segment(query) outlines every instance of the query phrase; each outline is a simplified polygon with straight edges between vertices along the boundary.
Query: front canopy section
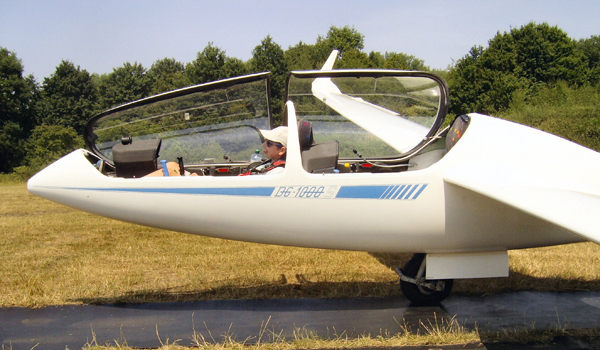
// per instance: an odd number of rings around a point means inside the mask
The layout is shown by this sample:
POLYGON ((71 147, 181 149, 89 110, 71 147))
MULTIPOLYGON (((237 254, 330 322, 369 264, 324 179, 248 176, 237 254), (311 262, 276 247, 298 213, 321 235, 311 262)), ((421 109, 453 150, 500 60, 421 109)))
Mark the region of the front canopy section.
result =
POLYGON ((156 159, 157 147, 160 152, 160 158, 174 160, 179 157, 185 158, 186 163, 201 163, 209 159, 219 157, 217 161, 222 161, 224 156, 228 159, 247 159, 254 150, 260 147, 262 142, 259 129, 271 129, 271 120, 269 86, 269 73, 258 73, 189 87, 157 95, 116 107, 100 114, 91 119, 86 126, 85 139, 88 147, 99 157, 114 168, 115 154, 121 145, 132 145, 131 149, 138 152, 129 151, 128 156, 137 156, 150 153, 149 159, 156 159))
POLYGON ((371 159, 380 159, 405 157, 415 152, 437 134, 443 123, 447 113, 449 101, 448 87, 444 80, 436 75, 424 72, 389 70, 334 70, 330 71, 302 71, 292 72, 288 80, 287 100, 294 102, 297 118, 312 121, 315 142, 339 141, 340 158, 356 158, 358 149, 361 156, 371 159))

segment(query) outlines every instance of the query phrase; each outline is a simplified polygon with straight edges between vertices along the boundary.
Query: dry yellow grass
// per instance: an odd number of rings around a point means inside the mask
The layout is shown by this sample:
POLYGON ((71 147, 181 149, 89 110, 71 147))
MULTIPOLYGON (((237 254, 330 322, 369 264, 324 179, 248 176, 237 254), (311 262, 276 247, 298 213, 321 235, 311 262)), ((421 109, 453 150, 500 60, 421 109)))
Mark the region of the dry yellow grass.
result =
MULTIPOLYGON (((404 328, 396 334, 384 333, 376 336, 365 335, 354 338, 343 335, 332 338, 322 338, 311 332, 301 329, 294 331, 292 336, 287 338, 261 331, 257 336, 250 339, 239 341, 226 334, 222 335, 218 340, 213 338, 207 339, 203 336, 196 334, 192 339, 193 347, 180 346, 177 341, 164 340, 157 334, 158 339, 162 345, 158 350, 183 350, 192 348, 203 350, 222 350, 237 349, 241 350, 294 349, 395 349, 407 347, 416 347, 439 348, 445 345, 454 345, 454 348, 470 345, 481 346, 485 348, 509 348, 509 344, 519 344, 518 348, 557 348, 557 342, 570 345, 569 350, 575 343, 582 348, 594 348, 600 339, 600 330, 596 329, 569 330, 563 329, 548 329, 538 330, 534 328, 526 330, 500 332, 489 334, 467 329, 459 324, 454 318, 445 322, 435 320, 424 326, 426 331, 418 334, 404 328)), ((122 350, 132 349, 125 340, 117 340, 109 344, 99 344, 94 336, 83 348, 89 350, 117 349, 122 350)))
MULTIPOLYGON (((234 335, 226 333, 218 335, 214 334, 205 335, 195 332, 191 339, 193 345, 192 348, 205 350, 232 349, 262 350, 271 349, 375 349, 411 346, 442 345, 459 344, 464 345, 481 343, 481 339, 487 339, 488 335, 482 335, 476 330, 470 330, 463 326, 454 318, 437 318, 422 322, 417 332, 399 321, 400 331, 396 333, 385 331, 375 335, 367 334, 351 337, 344 333, 336 336, 324 338, 304 328, 296 328, 291 335, 285 336, 268 330, 268 322, 262 325, 257 335, 239 341, 234 335)), ((125 338, 106 344, 98 343, 95 332, 83 349, 130 349, 125 338)), ((158 349, 165 350, 182 350, 191 348, 178 344, 181 340, 172 341, 168 339, 163 339, 157 329, 157 337, 162 346, 158 349)), ((562 330, 549 330, 542 333, 536 331, 536 338, 531 337, 533 332, 529 332, 530 338, 540 342, 552 334, 569 334, 562 330)), ((598 331, 589 331, 578 335, 582 338, 591 338, 597 335, 598 331)), ((504 334, 494 334, 494 342, 505 340, 504 334)))
POLYGON ((345 252, 263 245, 215 239, 149 228, 103 218, 56 204, 29 194, 24 184, 0 185, 0 273, 5 292, 0 294, 0 306, 37 306, 76 303, 93 303, 212 299, 298 297, 328 297, 386 295, 399 293, 396 274, 368 254, 357 252, 345 252))
MULTIPOLYGON (((0 307, 13 306, 32 307, 63 304, 164 301, 208 299, 387 296, 400 294, 397 276, 389 266, 407 261, 409 255, 391 256, 387 255, 263 245, 215 239, 143 227, 103 218, 76 210, 30 195, 22 183, 14 184, 0 184, 0 273, 3 291, 0 295, 0 307)), ((511 259, 511 277, 502 279, 462 280, 455 282, 454 294, 481 294, 517 290, 600 290, 600 246, 592 243, 509 252, 511 259)))

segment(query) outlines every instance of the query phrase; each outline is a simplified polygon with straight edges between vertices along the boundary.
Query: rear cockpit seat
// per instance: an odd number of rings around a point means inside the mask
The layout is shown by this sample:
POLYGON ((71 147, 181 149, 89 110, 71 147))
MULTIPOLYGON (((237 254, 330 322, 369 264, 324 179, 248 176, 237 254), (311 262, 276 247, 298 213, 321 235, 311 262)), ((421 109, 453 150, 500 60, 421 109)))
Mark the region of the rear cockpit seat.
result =
POLYGON ((300 143, 302 162, 305 171, 312 173, 332 173, 337 166, 339 154, 339 142, 337 141, 315 144, 314 142, 312 126, 312 122, 304 120, 300 120, 298 123, 298 128, 300 143))
POLYGON ((433 143, 413 157, 412 157, 409 162, 414 165, 407 170, 411 171, 420 170, 428 167, 437 162, 444 157, 461 138, 468 126, 470 120, 468 116, 462 115, 456 118, 448 129, 445 136, 445 142, 443 138, 433 143))

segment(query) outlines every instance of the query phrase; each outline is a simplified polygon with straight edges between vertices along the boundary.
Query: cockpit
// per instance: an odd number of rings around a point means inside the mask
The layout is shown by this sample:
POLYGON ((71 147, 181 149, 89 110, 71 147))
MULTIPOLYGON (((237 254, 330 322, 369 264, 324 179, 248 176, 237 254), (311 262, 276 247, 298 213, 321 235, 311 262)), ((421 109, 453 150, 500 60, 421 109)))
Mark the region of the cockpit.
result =
MULTIPOLYGON (((446 147, 441 129, 448 107, 448 89, 446 83, 434 74, 422 72, 386 70, 292 71, 288 78, 286 92, 287 103, 282 120, 285 126, 292 121, 297 125, 299 147, 304 171, 309 173, 398 172, 419 169, 434 160, 418 163, 413 161, 427 152, 432 160, 441 158, 446 147)), ((85 140, 94 155, 88 156, 100 171, 107 176, 130 178, 138 178, 161 169, 161 161, 175 162, 180 168, 176 173, 203 176, 238 176, 254 166, 251 156, 262 149, 261 129, 272 129, 274 125, 271 107, 269 73, 267 72, 193 86, 153 96, 110 109, 92 118, 86 126, 85 140)))

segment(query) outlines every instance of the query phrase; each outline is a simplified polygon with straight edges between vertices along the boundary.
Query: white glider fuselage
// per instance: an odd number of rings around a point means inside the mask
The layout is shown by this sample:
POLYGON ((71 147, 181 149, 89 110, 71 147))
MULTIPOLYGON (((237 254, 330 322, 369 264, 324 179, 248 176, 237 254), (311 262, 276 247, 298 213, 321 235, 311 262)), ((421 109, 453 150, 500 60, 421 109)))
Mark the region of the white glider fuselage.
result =
MULTIPOLYGON (((438 161, 421 170, 392 173, 345 173, 311 174, 302 169, 295 119, 291 112, 287 165, 283 174, 236 177, 152 177, 136 179, 109 177, 102 174, 85 158, 85 150, 78 150, 51 165, 30 180, 28 186, 30 193, 76 208, 107 217, 154 227, 208 236, 245 241, 307 247, 394 253, 401 252, 445 253, 495 251, 570 243, 586 240, 599 241, 598 236, 582 236, 570 226, 552 221, 553 211, 577 204, 550 198, 557 193, 583 194, 594 201, 593 209, 598 207, 599 185, 594 176, 600 169, 600 157, 598 153, 552 135, 513 123, 481 115, 472 115, 469 127, 457 144, 438 161), (537 193, 532 204, 546 207, 543 213, 520 209, 521 203, 501 197, 512 190, 525 197, 537 193), (275 209, 277 218, 267 217, 275 209)), ((598 217, 587 218, 589 227, 598 227, 598 217)))

